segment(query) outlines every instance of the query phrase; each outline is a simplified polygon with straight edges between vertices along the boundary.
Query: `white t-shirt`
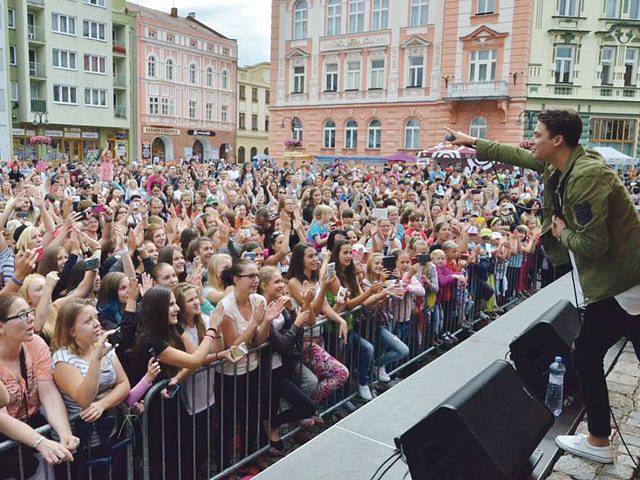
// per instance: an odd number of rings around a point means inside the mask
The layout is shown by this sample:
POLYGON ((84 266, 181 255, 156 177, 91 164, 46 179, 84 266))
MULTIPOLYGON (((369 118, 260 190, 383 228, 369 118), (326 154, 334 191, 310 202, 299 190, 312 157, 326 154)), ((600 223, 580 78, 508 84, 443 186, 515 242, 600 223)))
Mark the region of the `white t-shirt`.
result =
MULTIPOLYGON (((284 315, 281 313, 279 316, 272 320, 272 325, 274 329, 279 332, 281 331, 283 327, 285 322, 284 315)), ((283 365, 282 358, 280 354, 274 351, 272 353, 272 370, 275 370, 283 365)))
MULTIPOLYGON (((214 377, 214 370, 205 368, 194 373, 186 379, 181 389, 181 394, 184 405, 189 414, 193 415, 206 409, 215 404, 214 377)), ((197 327, 186 327, 185 325, 184 330, 189 336, 194 345, 199 345, 197 327)), ((201 314, 205 328, 209 328, 210 320, 207 315, 201 314)))

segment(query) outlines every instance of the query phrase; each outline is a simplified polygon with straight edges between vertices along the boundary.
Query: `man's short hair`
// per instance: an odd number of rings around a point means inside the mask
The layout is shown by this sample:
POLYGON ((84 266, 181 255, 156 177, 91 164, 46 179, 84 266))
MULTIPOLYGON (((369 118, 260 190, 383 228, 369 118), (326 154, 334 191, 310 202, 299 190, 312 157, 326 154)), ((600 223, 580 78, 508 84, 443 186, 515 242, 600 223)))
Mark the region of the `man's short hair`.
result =
POLYGON ((573 149, 578 145, 582 132, 583 126, 582 121, 578 113, 573 110, 568 109, 566 110, 546 110, 538 114, 537 120, 545 125, 551 137, 562 135, 567 146, 573 149))

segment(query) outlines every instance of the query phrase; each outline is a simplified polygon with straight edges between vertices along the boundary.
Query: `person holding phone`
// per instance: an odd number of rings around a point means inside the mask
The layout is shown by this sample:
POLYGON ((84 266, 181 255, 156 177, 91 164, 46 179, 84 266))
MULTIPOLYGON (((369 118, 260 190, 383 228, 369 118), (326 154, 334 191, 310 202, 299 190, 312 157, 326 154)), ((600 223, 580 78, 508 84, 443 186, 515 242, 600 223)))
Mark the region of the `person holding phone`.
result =
MULTIPOLYGON (((81 442, 80 449, 72 466, 72 478, 86 478, 89 467, 85 464, 89 457, 110 456, 109 441, 114 432, 116 421, 111 411, 128 397, 130 388, 129 381, 114 351, 114 346, 107 341, 117 330, 104 331, 98 321, 96 309, 89 303, 81 300, 75 300, 66 304, 59 310, 53 340, 56 349, 52 356, 53 378, 61 393, 69 416, 79 413, 82 421, 73 427, 81 442)), ((57 478, 63 478, 64 472, 57 472, 57 478)), ((93 472, 93 478, 100 478, 98 472, 93 472)))

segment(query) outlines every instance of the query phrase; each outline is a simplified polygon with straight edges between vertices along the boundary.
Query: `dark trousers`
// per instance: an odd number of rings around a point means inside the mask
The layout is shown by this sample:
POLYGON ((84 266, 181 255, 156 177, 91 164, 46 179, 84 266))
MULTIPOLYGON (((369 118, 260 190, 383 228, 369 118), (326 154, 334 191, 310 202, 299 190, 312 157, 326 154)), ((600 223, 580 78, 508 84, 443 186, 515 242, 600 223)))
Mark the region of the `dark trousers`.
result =
POLYGON ((315 412, 315 406, 313 402, 287 375, 284 367, 280 367, 272 371, 271 420, 271 427, 275 429, 282 425, 291 423, 311 417, 315 412), (292 406, 287 410, 277 413, 280 406, 280 398, 284 399, 292 406))
POLYGON ((609 298, 587 305, 582 326, 575 340, 575 348, 573 354, 573 361, 582 389, 585 407, 588 419, 588 429, 591 434, 598 437, 607 437, 611 434, 608 392, 604 371, 604 358, 609 348, 623 337, 637 338, 640 334, 640 316, 632 316, 622 309, 614 298, 609 298))

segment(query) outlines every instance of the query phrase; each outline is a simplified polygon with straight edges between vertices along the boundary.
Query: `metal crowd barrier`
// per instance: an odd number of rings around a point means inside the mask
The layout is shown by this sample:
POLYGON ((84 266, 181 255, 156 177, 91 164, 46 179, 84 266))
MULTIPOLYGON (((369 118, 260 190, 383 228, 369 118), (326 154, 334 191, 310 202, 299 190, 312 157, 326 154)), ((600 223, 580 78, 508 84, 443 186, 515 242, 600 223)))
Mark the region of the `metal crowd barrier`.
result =
MULTIPOLYGON (((173 480, 204 478, 219 480, 270 450, 269 438, 263 424, 271 425, 272 397, 272 349, 268 343, 250 351, 244 359, 234 364, 217 362, 200 369, 184 382, 176 395, 170 399, 161 394, 168 384, 167 380, 156 383, 147 393, 144 400, 145 410, 135 421, 119 422, 118 439, 131 439, 126 445, 126 479, 173 480)), ((318 378, 319 383, 329 380, 333 387, 317 404, 317 415, 327 416, 355 399, 362 378, 370 385, 377 383, 379 362, 386 349, 382 336, 395 342, 401 357, 387 365, 387 373, 392 375, 423 359, 440 347, 443 334, 459 335, 466 330, 471 330, 493 313, 502 311, 527 294, 538 289, 540 281, 539 259, 537 253, 527 257, 518 268, 508 268, 508 263, 499 264, 494 260, 488 269, 473 265, 466 267, 468 281, 464 285, 459 282, 452 284, 445 300, 436 306, 430 305, 426 297, 418 301, 408 322, 398 323, 392 318, 387 325, 379 321, 378 310, 359 308, 340 314, 349 322, 350 330, 347 344, 339 337, 332 321, 325 320, 303 332, 302 350, 304 359, 310 348, 326 353, 349 370, 345 378, 344 370, 330 371, 318 378), (332 375, 342 375, 342 383, 333 381, 332 375), (441 313, 440 321, 434 312, 437 308, 441 313), (397 343, 398 337, 406 347, 397 343)), ((104 468, 111 465, 103 460, 100 474, 96 475, 96 466, 92 467, 90 478, 114 479, 110 467, 105 475, 104 468)), ((0 454, 16 447, 21 462, 24 447, 9 441, 0 444, 0 454)), ((286 439, 298 430, 298 425, 291 425, 282 436, 286 439)), ((298 365, 295 381, 300 385, 302 366, 298 365)), ((38 429, 45 435, 51 434, 51 428, 47 426, 38 429)), ((47 470, 40 478, 54 479, 47 470)), ((67 464, 66 469, 71 479, 71 469, 67 464)))

